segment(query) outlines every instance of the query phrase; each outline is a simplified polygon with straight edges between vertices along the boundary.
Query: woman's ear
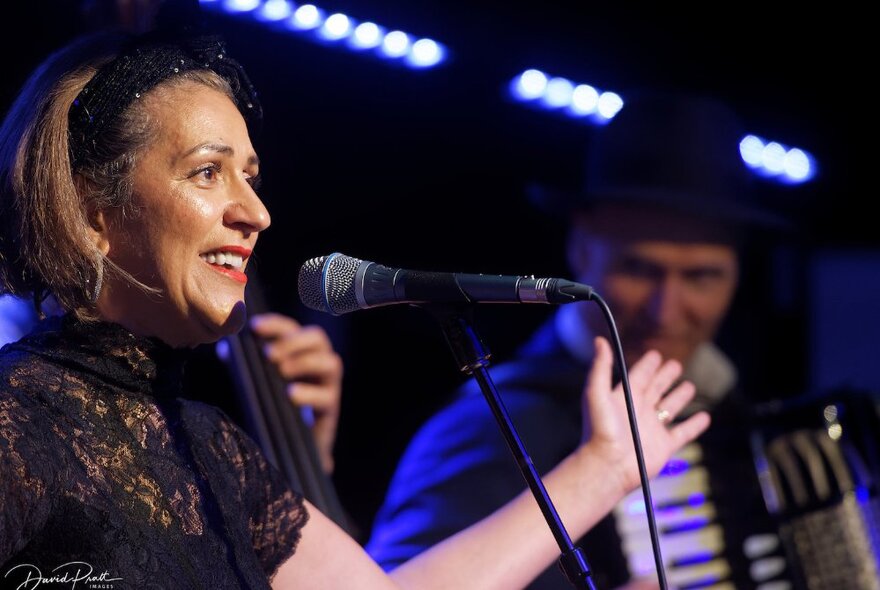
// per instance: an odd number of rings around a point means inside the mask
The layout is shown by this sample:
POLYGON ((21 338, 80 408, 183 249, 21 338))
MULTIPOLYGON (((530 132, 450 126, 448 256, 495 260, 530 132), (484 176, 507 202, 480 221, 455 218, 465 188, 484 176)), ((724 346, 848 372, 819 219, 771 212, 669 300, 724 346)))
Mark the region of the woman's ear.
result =
POLYGON ((74 174, 73 178, 76 189, 80 197, 85 203, 86 214, 88 226, 87 231, 90 240, 97 249, 105 256, 109 253, 110 248, 109 231, 110 220, 106 209, 101 207, 95 200, 89 198, 94 189, 86 178, 79 174, 74 174))
POLYGON ((96 208, 89 208, 88 214, 88 230, 90 239, 95 246, 104 256, 108 255, 110 248, 109 234, 108 230, 109 226, 109 221, 104 209, 100 209, 96 208))

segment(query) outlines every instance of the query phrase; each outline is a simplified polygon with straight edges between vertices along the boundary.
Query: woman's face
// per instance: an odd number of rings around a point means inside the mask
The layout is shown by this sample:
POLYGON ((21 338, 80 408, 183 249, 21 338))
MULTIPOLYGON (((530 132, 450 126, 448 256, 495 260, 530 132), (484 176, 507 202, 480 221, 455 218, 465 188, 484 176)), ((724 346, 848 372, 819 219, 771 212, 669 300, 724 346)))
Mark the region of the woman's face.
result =
POLYGON ((241 328, 245 320, 244 293, 246 278, 244 271, 260 231, 268 227, 271 218, 252 187, 260 165, 250 141, 245 121, 232 101, 222 93, 193 81, 146 95, 144 106, 152 119, 158 123, 158 131, 149 147, 139 155, 133 178, 133 212, 124 217, 118 208, 104 213, 106 225, 104 247, 110 259, 147 286, 157 289, 159 294, 150 294, 109 273, 97 307, 103 319, 120 323, 139 335, 154 336, 177 348, 214 341, 241 328))

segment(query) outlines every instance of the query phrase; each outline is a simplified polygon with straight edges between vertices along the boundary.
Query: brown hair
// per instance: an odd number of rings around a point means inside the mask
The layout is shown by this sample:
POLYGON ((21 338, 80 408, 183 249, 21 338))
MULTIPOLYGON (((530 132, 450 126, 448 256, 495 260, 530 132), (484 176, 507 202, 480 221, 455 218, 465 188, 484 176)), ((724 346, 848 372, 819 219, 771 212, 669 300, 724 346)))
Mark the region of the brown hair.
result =
MULTIPOLYGON (((141 100, 133 102, 113 123, 102 136, 101 145, 73 170, 70 162, 68 138, 68 112, 73 101, 101 66, 115 56, 118 39, 101 36, 83 39, 51 56, 34 72, 11 108, 0 130, 0 290, 19 296, 31 296, 37 305, 50 293, 66 309, 85 319, 94 317, 96 296, 104 270, 117 273, 143 288, 147 288, 103 256, 90 239, 90 213, 111 207, 121 207, 124 215, 136 214, 131 204, 133 171, 139 154, 149 146, 157 128, 156 121, 151 120, 141 100)), ((233 96, 228 82, 211 70, 190 70, 165 80, 149 92, 159 92, 191 80, 233 96)))

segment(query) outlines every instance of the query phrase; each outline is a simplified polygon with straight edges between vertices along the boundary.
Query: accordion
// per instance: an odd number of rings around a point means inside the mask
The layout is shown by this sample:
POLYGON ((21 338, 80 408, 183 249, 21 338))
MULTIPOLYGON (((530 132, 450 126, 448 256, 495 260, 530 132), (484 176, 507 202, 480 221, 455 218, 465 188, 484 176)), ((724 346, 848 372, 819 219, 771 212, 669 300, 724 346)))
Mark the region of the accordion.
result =
POLYGON ((761 408, 762 426, 753 437, 754 454, 765 503, 775 518, 790 560, 795 587, 810 590, 845 588, 849 590, 880 590, 880 529, 880 505, 877 493, 877 479, 880 474, 880 398, 866 392, 839 391, 830 394, 802 398, 761 408))
MULTIPOLYGON (((871 396, 840 392, 830 395, 760 405, 757 421, 741 422, 738 433, 730 420, 709 430, 712 435, 682 449, 652 482, 652 492, 665 569, 670 587, 680 590, 880 590, 880 507, 876 486, 880 468, 880 401, 871 396)), ((636 490, 616 507, 613 518, 630 576, 641 578, 654 576, 654 564, 641 490, 636 490)))

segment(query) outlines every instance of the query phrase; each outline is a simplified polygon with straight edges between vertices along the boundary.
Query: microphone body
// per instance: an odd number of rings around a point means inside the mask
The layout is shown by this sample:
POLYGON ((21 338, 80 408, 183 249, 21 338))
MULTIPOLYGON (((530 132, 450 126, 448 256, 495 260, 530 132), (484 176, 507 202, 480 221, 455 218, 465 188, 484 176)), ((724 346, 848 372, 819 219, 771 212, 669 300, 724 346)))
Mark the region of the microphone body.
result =
POLYGON ((457 273, 429 272, 393 268, 335 253, 306 261, 301 268, 298 283, 300 296, 304 304, 313 309, 338 315, 361 309, 401 303, 415 304, 534 303, 558 304, 591 299, 592 295, 591 287, 563 279, 457 273))

